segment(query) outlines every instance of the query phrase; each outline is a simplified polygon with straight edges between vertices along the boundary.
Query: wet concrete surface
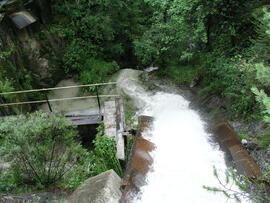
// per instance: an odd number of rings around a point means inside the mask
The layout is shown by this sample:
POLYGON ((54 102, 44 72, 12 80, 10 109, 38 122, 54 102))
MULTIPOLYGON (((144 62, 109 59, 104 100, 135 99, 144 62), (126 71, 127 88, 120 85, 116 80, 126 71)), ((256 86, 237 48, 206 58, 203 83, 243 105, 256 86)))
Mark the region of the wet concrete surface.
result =
POLYGON ((219 143, 222 149, 226 152, 230 154, 232 158, 232 160, 236 168, 239 173, 244 175, 249 178, 257 178, 262 177, 263 174, 253 159, 249 154, 247 150, 243 147, 235 132, 231 126, 227 123, 225 122, 223 123, 217 124, 213 129, 214 134, 216 139, 219 143))
POLYGON ((139 125, 136 137, 136 140, 132 150, 132 157, 129 162, 127 172, 125 176, 124 181, 123 187, 124 191, 120 203, 126 203, 130 202, 133 195, 137 194, 142 186, 146 184, 146 175, 149 171, 153 162, 153 158, 152 158, 150 153, 155 149, 155 145, 143 137, 151 137, 151 132, 150 130, 152 126, 153 121, 152 117, 145 116, 141 116, 139 119, 139 125))

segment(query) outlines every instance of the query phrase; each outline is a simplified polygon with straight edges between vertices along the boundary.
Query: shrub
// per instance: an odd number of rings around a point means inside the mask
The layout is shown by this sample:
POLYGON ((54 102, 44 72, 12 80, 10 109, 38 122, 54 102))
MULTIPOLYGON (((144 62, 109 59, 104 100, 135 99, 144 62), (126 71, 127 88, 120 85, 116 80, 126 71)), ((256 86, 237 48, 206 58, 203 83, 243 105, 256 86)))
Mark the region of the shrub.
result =
POLYGON ((204 184, 203 188, 211 192, 224 194, 228 199, 233 199, 237 201, 235 202, 241 202, 242 199, 249 200, 251 201, 249 202, 269 202, 270 200, 269 187, 269 181, 266 173, 265 176, 258 178, 250 179, 243 175, 239 175, 236 171, 231 168, 228 169, 225 174, 224 174, 226 178, 223 179, 220 174, 214 166, 213 172, 219 183, 219 187, 205 186, 204 184), (232 189, 232 185, 236 185, 237 186, 239 190, 232 189))
POLYGON ((94 145, 93 158, 94 165, 93 166, 93 170, 95 174, 96 175, 105 171, 112 169, 120 176, 124 175, 123 174, 122 168, 119 161, 116 156, 117 151, 116 146, 115 138, 114 137, 110 137, 104 136, 104 126, 105 125, 101 124, 98 129, 98 135, 94 141, 93 140, 94 145))
POLYGON ((41 112, 36 112, 31 114, 22 115, 15 117, 10 117, 0 124, 0 136, 3 142, 0 148, 0 153, 6 161, 11 163, 11 169, 15 171, 22 183, 25 183, 33 185, 41 185, 46 186, 53 185, 63 180, 64 176, 75 170, 85 152, 81 145, 74 140, 77 135, 76 131, 70 122, 61 117, 55 116, 41 112))
POLYGON ((169 65, 167 68, 160 70, 158 74, 161 76, 165 76, 173 80, 176 84, 181 85, 190 85, 194 79, 198 77, 199 73, 197 68, 196 67, 180 65, 169 65))
POLYGON ((76 166, 76 170, 73 170, 65 176, 63 180, 59 185, 64 188, 69 189, 75 189, 81 184, 88 178, 97 174, 94 170, 95 163, 93 158, 94 156, 92 152, 85 151, 80 158, 80 159, 76 166))
POLYGON ((94 144, 94 150, 84 153, 83 157, 80 161, 77 168, 66 176, 65 180, 61 184, 64 188, 73 189, 77 188, 83 181, 92 176, 94 176, 106 171, 112 169, 120 176, 124 175, 123 174, 122 169, 119 161, 116 156, 116 144, 114 138, 110 138, 104 135, 104 126, 102 123, 98 128, 98 135, 93 142, 94 144))
POLYGON ((241 55, 237 55, 231 58, 223 56, 219 56, 215 54, 211 53, 206 56, 207 59, 204 65, 203 65, 206 72, 204 75, 203 82, 206 86, 202 92, 207 93, 215 93, 220 95, 231 100, 232 101, 231 112, 232 112, 231 116, 234 118, 243 118, 247 119, 251 114, 255 112, 255 99, 254 95, 250 89, 254 85, 255 81, 255 77, 256 73, 254 63, 252 58, 248 60, 241 55))
POLYGON ((104 82, 107 78, 107 77, 116 72, 119 68, 116 62, 106 62, 104 61, 91 58, 91 59, 86 60, 86 61, 79 75, 79 79, 83 84, 87 84, 104 82))
POLYGON ((259 90, 255 87, 251 88, 252 92, 256 95, 256 99, 259 104, 260 104, 262 111, 263 117, 263 121, 267 123, 269 126, 270 122, 270 97, 268 97, 268 95, 263 91, 265 90, 259 90))

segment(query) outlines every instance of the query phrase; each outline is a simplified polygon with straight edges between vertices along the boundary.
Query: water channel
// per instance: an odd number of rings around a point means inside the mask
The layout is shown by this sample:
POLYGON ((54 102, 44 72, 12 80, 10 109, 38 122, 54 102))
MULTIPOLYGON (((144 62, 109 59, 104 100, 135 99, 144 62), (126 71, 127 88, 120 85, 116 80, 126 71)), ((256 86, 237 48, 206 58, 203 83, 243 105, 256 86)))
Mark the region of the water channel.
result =
MULTIPOLYGON (((141 192, 130 200, 130 202, 139 203, 231 203, 236 201, 228 198, 222 194, 210 192, 204 189, 202 185, 220 187, 218 180, 213 174, 213 166, 215 166, 220 175, 221 180, 225 178, 224 172, 226 171, 227 167, 225 163, 224 153, 220 151, 219 146, 211 141, 211 135, 206 132, 204 123, 197 112, 189 108, 189 101, 179 94, 175 94, 164 92, 148 92, 140 82, 139 77, 140 72, 135 70, 127 69, 121 72, 118 80, 120 89, 127 95, 133 99, 135 104, 139 110, 137 113, 141 115, 153 116, 155 120, 153 128, 152 137, 145 137, 155 144, 156 148, 152 154, 154 161, 152 169, 147 175, 147 184, 141 188, 141 192)), ((236 185, 231 185, 232 189, 237 190, 236 185)))

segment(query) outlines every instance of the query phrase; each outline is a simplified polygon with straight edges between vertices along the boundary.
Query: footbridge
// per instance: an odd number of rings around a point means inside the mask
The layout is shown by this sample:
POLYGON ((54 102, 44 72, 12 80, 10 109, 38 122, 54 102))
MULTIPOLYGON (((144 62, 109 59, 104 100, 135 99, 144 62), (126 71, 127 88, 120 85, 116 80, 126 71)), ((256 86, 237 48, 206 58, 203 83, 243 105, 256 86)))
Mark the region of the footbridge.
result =
MULTIPOLYGON (((124 110, 123 103, 120 95, 116 94, 100 94, 100 89, 109 86, 115 86, 118 82, 109 82, 105 83, 89 84, 81 85, 63 86, 61 87, 47 88, 7 92, 0 93, 0 97, 23 94, 38 93, 44 95, 43 99, 39 100, 27 101, 20 101, 5 103, 0 104, 0 109, 5 110, 5 108, 13 106, 17 107, 23 105, 47 105, 47 108, 51 114, 60 115, 62 114, 68 120, 70 120, 73 125, 79 126, 96 125, 104 121, 105 131, 105 135, 111 137, 115 137, 117 145, 117 157, 122 160, 126 159, 125 158, 124 147, 124 142, 123 133, 125 129, 125 125, 124 110), (71 111, 61 112, 56 108, 53 107, 55 103, 61 104, 63 102, 79 101, 77 100, 84 100, 88 102, 89 100, 96 101, 96 105, 92 106, 96 111, 86 108, 71 111), (60 98, 49 98, 48 95, 53 91, 58 91, 70 89, 74 89, 75 88, 79 89, 83 88, 92 89, 81 96, 66 97, 60 98)), ((0 121, 6 118, 4 117, 0 117, 0 121)))

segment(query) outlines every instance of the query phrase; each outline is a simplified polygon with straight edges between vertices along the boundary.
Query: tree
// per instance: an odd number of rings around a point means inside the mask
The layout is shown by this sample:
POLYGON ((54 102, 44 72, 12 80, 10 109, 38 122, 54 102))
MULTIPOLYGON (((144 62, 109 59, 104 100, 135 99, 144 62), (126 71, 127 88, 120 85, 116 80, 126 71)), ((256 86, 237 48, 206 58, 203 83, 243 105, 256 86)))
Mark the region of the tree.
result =
POLYGON ((169 61, 173 60, 179 62, 187 56, 197 55, 201 52, 215 51, 221 55, 230 56, 240 49, 252 46, 252 40, 257 38, 258 34, 256 28, 259 22, 258 18, 254 15, 254 11, 269 2, 265 1, 247 0, 218 0, 214 1, 198 0, 153 0, 155 1, 144 0, 154 8, 154 14, 152 18, 152 24, 149 30, 145 32, 142 38, 135 42, 136 48, 136 54, 144 63, 148 64, 154 62, 161 63, 165 60, 169 61))
POLYGON ((64 2, 56 1, 53 1, 55 17, 55 21, 53 26, 50 27, 51 31, 55 32, 67 43, 63 60, 64 65, 66 72, 79 72, 83 67, 88 58, 94 58, 108 62, 115 61, 123 66, 132 64, 135 61, 132 41, 141 35, 147 25, 147 20, 150 12, 143 0, 128 1, 120 0, 112 1, 106 0, 102 1, 96 0, 84 0, 78 1, 72 0, 68 0, 64 2))
POLYGON ((93 166, 93 170, 95 174, 96 175, 105 171, 112 169, 121 177, 123 176, 123 171, 120 163, 117 157, 116 156, 117 151, 116 146, 115 137, 109 137, 105 136, 104 128, 104 124, 102 122, 97 129, 98 130, 98 134, 96 138, 93 142, 94 146, 93 155, 93 159, 95 164, 93 166))
POLYGON ((40 184, 46 186, 53 185, 61 181, 64 177, 66 175, 76 169, 77 165, 85 152, 81 145, 75 140, 77 133, 71 123, 62 117, 56 116, 41 112, 35 112, 35 113, 17 116, 8 118, 0 124, 0 137, 2 141, 0 148, 0 152, 6 161, 11 163, 12 169, 15 171, 22 183, 32 184, 36 185, 40 184))

